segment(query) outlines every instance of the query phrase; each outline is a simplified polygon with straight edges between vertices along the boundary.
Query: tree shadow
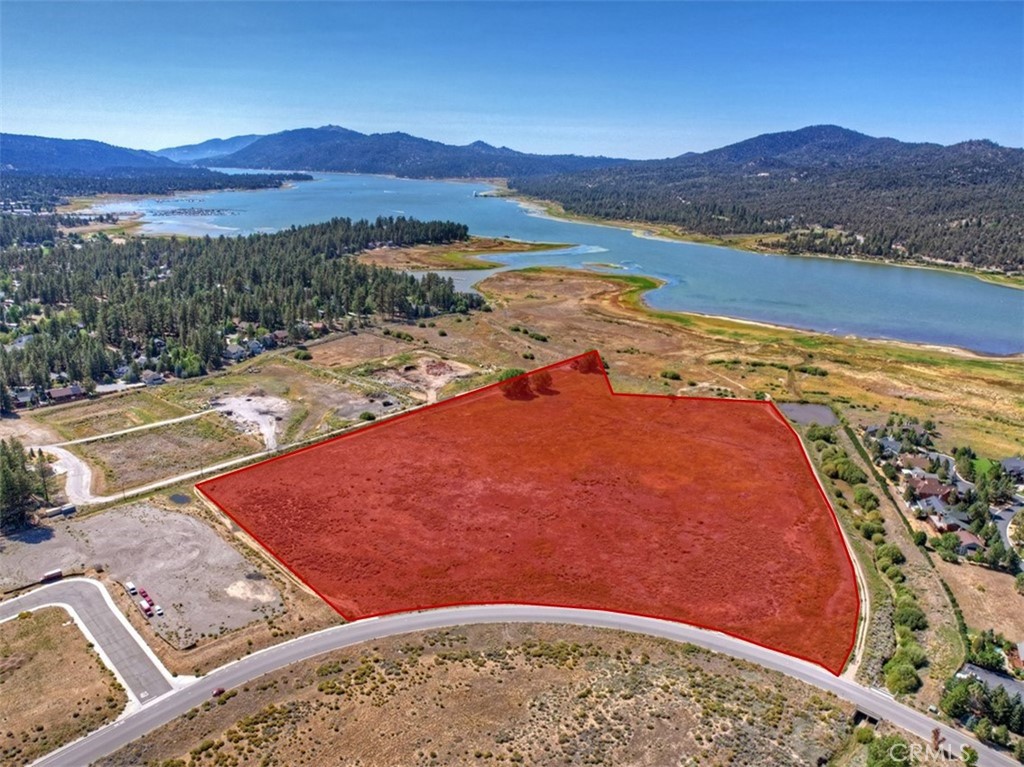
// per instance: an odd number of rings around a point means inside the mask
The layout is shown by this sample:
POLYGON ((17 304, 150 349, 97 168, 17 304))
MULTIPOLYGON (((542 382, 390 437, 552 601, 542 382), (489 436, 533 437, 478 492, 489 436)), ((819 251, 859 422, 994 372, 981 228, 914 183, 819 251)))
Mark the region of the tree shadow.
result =
POLYGON ((51 527, 42 525, 29 525, 31 526, 8 532, 2 537, 0 537, 0 541, 4 540, 28 544, 39 544, 50 540, 54 538, 55 534, 51 527))

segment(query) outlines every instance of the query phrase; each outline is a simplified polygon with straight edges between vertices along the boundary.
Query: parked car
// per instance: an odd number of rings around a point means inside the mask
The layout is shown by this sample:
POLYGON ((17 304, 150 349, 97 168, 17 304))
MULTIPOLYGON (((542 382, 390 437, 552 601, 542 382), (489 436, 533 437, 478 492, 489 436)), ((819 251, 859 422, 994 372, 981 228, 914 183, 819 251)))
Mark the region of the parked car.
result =
POLYGON ((140 597, 150 602, 149 596, 146 590, 142 588, 137 588, 137 592, 140 597))
POLYGON ((135 585, 132 581, 127 581, 124 583, 124 587, 129 594, 133 596, 137 594, 137 589, 135 585))
POLYGON ((155 614, 159 617, 160 617, 164 616, 164 612, 163 608, 159 605, 155 605, 153 609, 154 609, 155 614))
POLYGON ((225 688, 217 688, 213 690, 211 697, 215 698, 219 697, 225 693, 225 688))
POLYGON ((152 616, 152 607, 149 602, 145 599, 141 599, 138 604, 140 609, 144 615, 148 617, 152 616))

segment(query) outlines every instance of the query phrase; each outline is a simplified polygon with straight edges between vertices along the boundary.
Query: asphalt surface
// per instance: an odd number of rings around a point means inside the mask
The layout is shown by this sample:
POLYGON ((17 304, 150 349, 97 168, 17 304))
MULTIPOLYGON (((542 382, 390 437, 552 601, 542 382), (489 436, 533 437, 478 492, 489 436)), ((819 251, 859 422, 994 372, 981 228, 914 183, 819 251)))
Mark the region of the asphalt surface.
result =
POLYGON ((119 612, 101 584, 84 579, 69 579, 39 588, 18 597, 0 602, 0 622, 15 617, 21 612, 52 605, 70 608, 84 626, 88 639, 115 673, 135 704, 143 704, 169 692, 174 689, 164 669, 156 662, 155 658, 119 612))
POLYGON ((468 624, 522 622, 571 624, 633 632, 692 644, 749 661, 829 691, 854 704, 862 711, 931 742, 933 729, 939 729, 947 747, 959 756, 961 745, 972 745, 979 753, 980 766, 1020 767, 1016 760, 893 700, 889 695, 862 687, 811 664, 731 637, 667 621, 588 610, 508 605, 449 608, 363 620, 311 634, 267 649, 217 669, 192 684, 174 692, 36 762, 50 767, 84 766, 143 736, 210 698, 216 688, 232 689, 290 664, 345 647, 410 632, 439 629, 468 624))

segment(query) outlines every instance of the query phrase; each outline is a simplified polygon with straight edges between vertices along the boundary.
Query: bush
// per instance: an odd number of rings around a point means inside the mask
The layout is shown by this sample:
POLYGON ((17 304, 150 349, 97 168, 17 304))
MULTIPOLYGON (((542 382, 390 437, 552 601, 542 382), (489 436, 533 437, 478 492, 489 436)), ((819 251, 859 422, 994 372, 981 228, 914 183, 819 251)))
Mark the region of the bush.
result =
POLYGON ((913 666, 908 663, 899 662, 895 663, 890 662, 887 666, 884 676, 887 689, 894 694, 906 694, 916 691, 921 685, 921 680, 913 666))
POLYGON ((665 370, 660 373, 660 377, 671 380, 681 380, 681 376, 678 372, 667 370, 665 370))
POLYGON ((312 354, 307 350, 299 349, 294 354, 295 359, 305 361, 312 360, 312 354))
POLYGON ((874 739, 874 732, 872 728, 867 726, 861 726, 856 729, 855 734, 856 743, 865 744, 871 743, 874 739))
POLYGON ((830 443, 835 443, 835 433, 833 428, 813 423, 807 428, 807 440, 814 442, 821 440, 830 443))
POLYGON ((438 332, 438 336, 444 337, 448 335, 446 331, 447 330, 441 329, 438 332))
POLYGON ((367 411, 363 411, 358 416, 359 420, 368 422, 376 420, 376 415, 371 412, 367 411))
POLYGON ((928 624, 925 614, 917 604, 912 602, 904 602, 896 608, 894 615, 894 621, 897 626, 905 626, 911 630, 918 631, 927 628, 928 624))
POLYGON ((878 509, 879 503, 877 496, 865 485, 859 485, 854 490, 854 502, 864 510, 869 512, 878 509))

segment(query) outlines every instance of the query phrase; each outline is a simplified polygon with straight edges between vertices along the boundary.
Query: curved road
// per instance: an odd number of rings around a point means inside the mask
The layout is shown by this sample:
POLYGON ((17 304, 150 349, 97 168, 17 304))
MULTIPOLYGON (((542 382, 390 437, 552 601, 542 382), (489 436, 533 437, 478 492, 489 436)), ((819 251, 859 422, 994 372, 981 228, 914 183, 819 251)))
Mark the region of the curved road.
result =
POLYGON ((176 684, 145 642, 117 608, 106 589, 99 582, 83 578, 72 578, 41 587, 20 596, 0 602, 0 622, 16 618, 19 613, 54 606, 64 609, 68 612, 125 689, 130 701, 127 714, 147 702, 171 691, 176 684))
POLYGON ((169 693, 139 710, 35 762, 47 766, 86 765, 143 736, 210 698, 213 689, 237 687, 284 666, 352 645, 411 632, 454 627, 467 624, 521 622, 569 624, 626 631, 688 643, 745 660, 781 672, 850 701, 861 710, 929 741, 935 728, 939 728, 947 746, 958 756, 961 745, 972 745, 979 753, 982 766, 1020 767, 1012 757, 985 746, 961 732, 945 726, 881 693, 832 675, 821 667, 721 634, 666 621, 591 610, 513 605, 495 605, 448 608, 358 621, 311 634, 271 647, 219 668, 186 687, 169 693))

